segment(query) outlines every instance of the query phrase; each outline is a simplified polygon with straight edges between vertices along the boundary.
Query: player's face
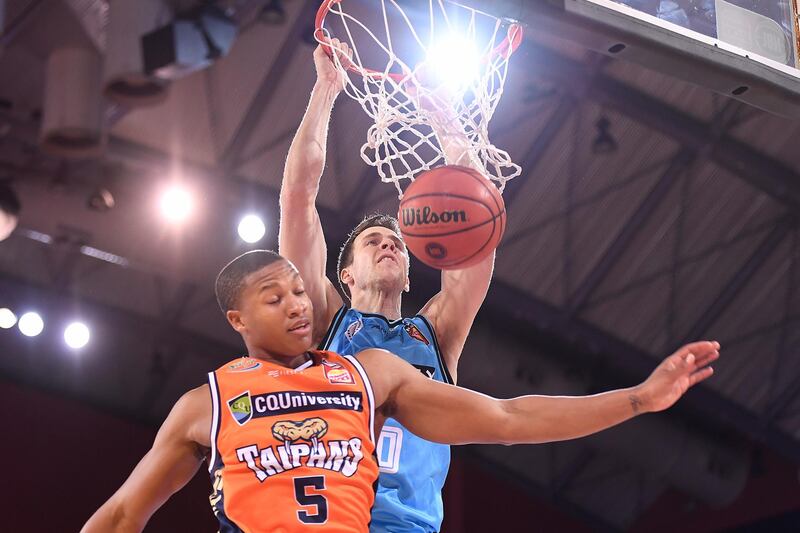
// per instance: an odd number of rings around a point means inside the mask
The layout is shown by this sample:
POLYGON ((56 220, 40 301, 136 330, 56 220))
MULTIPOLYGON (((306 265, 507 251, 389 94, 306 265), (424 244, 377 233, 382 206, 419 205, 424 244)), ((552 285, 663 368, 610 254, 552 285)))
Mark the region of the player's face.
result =
POLYGON ((238 310, 228 311, 228 318, 234 328, 242 334, 249 349, 256 352, 250 354, 256 356, 260 353, 281 358, 291 358, 302 354, 312 347, 312 322, 313 310, 311 302, 304 289, 303 282, 296 269, 289 261, 281 260, 252 273, 245 278, 245 284, 239 297, 238 310))
POLYGON ((356 237, 353 246, 353 264, 346 269, 353 280, 355 287, 360 288, 375 286, 383 290, 397 290, 398 293, 407 288, 408 282, 408 256, 404 243, 396 233, 390 229, 381 226, 369 227, 356 237))

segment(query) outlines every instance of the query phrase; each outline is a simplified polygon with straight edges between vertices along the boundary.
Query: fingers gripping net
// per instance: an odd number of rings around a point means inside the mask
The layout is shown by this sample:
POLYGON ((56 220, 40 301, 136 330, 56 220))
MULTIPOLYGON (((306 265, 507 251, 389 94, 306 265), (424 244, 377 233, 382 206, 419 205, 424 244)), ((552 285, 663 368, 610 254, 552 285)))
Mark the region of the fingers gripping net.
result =
POLYGON ((402 197, 401 179, 414 180, 415 174, 445 164, 471 165, 496 182, 502 192, 506 182, 521 173, 521 168, 512 161, 508 153, 492 144, 488 137, 488 126, 503 92, 510 56, 521 40, 521 27, 476 10, 441 0, 410 2, 427 11, 412 13, 414 22, 395 0, 380 0, 380 16, 370 18, 345 12, 345 1, 328 0, 322 7, 328 9, 324 26, 318 22, 317 40, 324 43, 335 36, 352 47, 352 60, 348 60, 341 46, 332 53, 332 60, 345 79, 344 91, 358 102, 373 122, 367 133, 367 140, 361 148, 362 160, 376 167, 382 182, 392 182, 402 197), (442 40, 456 35, 460 46, 474 46, 475 61, 442 76, 441 65, 431 59, 442 40), (447 139, 458 139, 465 151, 460 161, 446 160, 445 152, 435 131, 447 139), (365 63, 382 65, 386 65, 381 71, 368 68, 365 63), (373 30, 358 18, 371 22, 373 30), (336 35, 329 30, 335 23, 336 35))

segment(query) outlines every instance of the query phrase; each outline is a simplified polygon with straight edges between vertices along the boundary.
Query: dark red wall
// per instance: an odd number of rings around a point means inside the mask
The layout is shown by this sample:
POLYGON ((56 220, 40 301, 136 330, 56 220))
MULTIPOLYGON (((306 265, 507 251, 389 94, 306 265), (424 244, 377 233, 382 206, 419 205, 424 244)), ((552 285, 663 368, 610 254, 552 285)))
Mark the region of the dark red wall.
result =
MULTIPOLYGON (((88 518, 121 484, 151 444, 156 432, 154 426, 136 423, 77 401, 0 379, 0 404, 2 408, 3 436, 0 440, 0 451, 4 459, 2 495, 7 507, 0 530, 31 533, 76 532, 88 518)), ((447 533, 529 532, 588 533, 591 528, 562 510, 477 462, 460 449, 454 449, 452 466, 444 492, 446 517, 442 530, 447 533)), ((632 531, 653 533, 678 531, 699 533, 724 530, 800 509, 800 490, 797 467, 779 457, 765 455, 760 467, 736 503, 723 509, 710 509, 696 505, 678 493, 668 492, 645 513, 632 531)), ((195 478, 154 516, 146 532, 216 532, 217 526, 208 503, 210 484, 206 471, 202 467, 195 478)))
MULTIPOLYGON (((0 401, 4 431, 0 446, 4 459, 3 500, 7 506, 1 530, 6 531, 36 533, 77 532, 91 515, 122 483, 138 461, 149 450, 156 432, 153 427, 130 422, 58 396, 0 381, 0 401)), ((185 489, 174 496, 152 519, 146 531, 163 533, 217 531, 217 526, 208 502, 210 484, 207 472, 202 469, 185 489)))
MULTIPOLYGON (((3 407, 4 438, 0 439, 0 451, 5 459, 2 501, 14 503, 6 514, 1 530, 33 533, 44 533, 77 531, 88 518, 120 485, 151 445, 157 429, 149 425, 135 423, 102 411, 80 402, 0 379, 0 403, 3 407)), ((590 531, 551 506, 536 501, 523 491, 475 466, 471 460, 455 454, 444 496, 446 515, 443 531, 450 533, 483 533, 494 530, 513 531, 528 531, 533 520, 542 531, 590 531)), ((206 471, 202 468, 188 486, 178 493, 152 518, 146 532, 216 532, 217 526, 208 503, 210 484, 206 471)))

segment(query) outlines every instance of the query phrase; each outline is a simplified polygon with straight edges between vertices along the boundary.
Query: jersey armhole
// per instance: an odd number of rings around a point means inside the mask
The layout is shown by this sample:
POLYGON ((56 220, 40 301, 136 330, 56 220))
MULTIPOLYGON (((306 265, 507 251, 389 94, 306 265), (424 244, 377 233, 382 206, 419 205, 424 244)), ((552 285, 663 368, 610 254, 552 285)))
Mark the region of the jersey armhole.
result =
POLYGON ((429 320, 423 314, 419 314, 415 316, 420 318, 426 326, 430 333, 439 364, 446 383, 453 385, 455 384, 443 357, 442 354, 435 330, 429 320))
POLYGON ((210 438, 211 452, 208 467, 209 472, 212 472, 216 465, 218 456, 217 443, 220 427, 220 417, 219 390, 216 378, 215 372, 209 372, 208 375, 209 386, 211 394, 212 408, 212 420, 210 438))
POLYGON ((366 371, 354 356, 346 355, 341 355, 346 360, 353 366, 360 376, 367 394, 370 406, 369 407, 369 426, 370 438, 373 444, 376 445, 374 425, 375 421, 375 400, 372 386, 366 371))
POLYGON ((335 315, 331 322, 325 335, 318 346, 318 350, 328 350, 333 338, 347 311, 347 307, 343 304, 335 315))

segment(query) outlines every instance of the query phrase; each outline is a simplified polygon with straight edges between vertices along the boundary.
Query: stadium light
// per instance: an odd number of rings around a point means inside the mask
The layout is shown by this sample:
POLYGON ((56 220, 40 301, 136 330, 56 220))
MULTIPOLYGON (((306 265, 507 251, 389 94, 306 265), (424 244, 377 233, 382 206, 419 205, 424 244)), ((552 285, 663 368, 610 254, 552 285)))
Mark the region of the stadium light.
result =
POLYGON ((454 90, 461 88, 473 81, 478 75, 481 57, 474 42, 459 35, 449 35, 432 45, 427 51, 426 66, 426 71, 436 76, 438 82, 454 90))
POLYGON ((162 215, 168 220, 172 222, 180 222, 188 218, 192 211, 194 202, 190 191, 183 187, 178 185, 172 185, 164 190, 161 195, 160 204, 162 215))
POLYGON ((88 327, 84 323, 78 322, 73 322, 66 327, 64 333, 64 340, 69 347, 75 349, 80 349, 88 344, 90 337, 90 332, 88 327))
POLYGON ((248 243, 253 243, 257 242, 263 238, 266 231, 265 224, 259 216, 252 214, 243 217, 240 222, 237 229, 239 235, 242 240, 248 243))
POLYGON ((44 330, 44 324, 43 320, 39 314, 35 312, 27 312, 21 316, 18 322, 18 328, 23 335, 30 337, 38 336, 44 330))
POLYGON ((17 318, 15 314, 11 310, 7 308, 0 308, 0 328, 5 329, 9 329, 13 327, 17 322, 17 318))

